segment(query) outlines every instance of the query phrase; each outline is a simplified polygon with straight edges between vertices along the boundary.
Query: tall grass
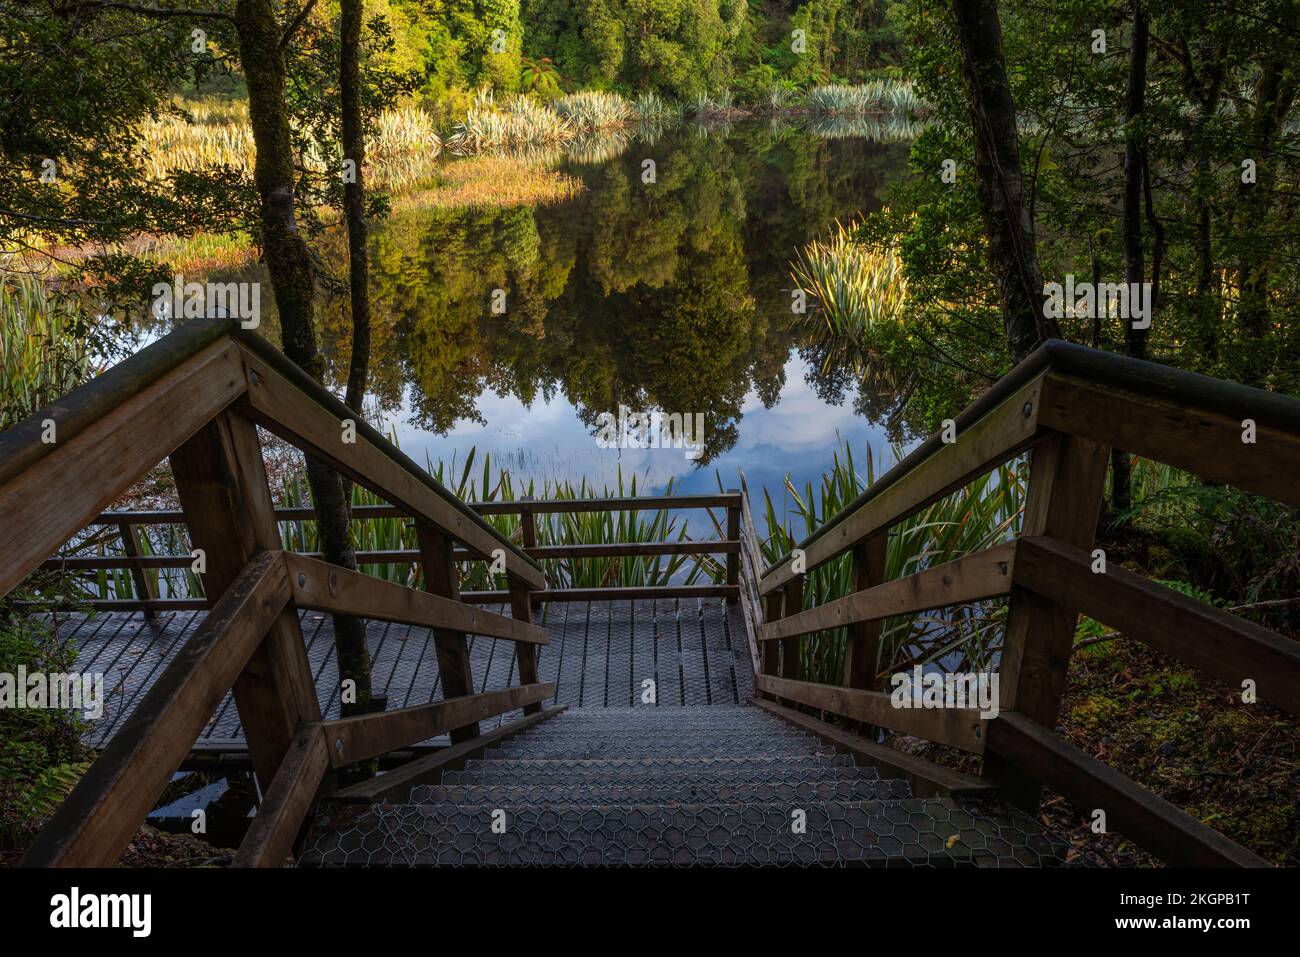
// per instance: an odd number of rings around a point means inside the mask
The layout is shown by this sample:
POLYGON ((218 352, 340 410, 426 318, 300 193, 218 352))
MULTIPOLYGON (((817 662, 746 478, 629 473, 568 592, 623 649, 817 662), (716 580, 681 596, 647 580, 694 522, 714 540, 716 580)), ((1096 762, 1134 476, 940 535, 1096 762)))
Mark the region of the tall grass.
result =
POLYGON ((582 182, 574 177, 546 168, 546 164, 515 156, 478 155, 460 159, 442 166, 434 176, 432 185, 406 194, 393 203, 393 209, 416 208, 442 208, 511 207, 525 205, 547 205, 571 199, 584 189, 582 182))
POLYGON ((901 256, 892 248, 881 249, 860 243, 854 239, 852 226, 847 227, 837 219, 832 235, 825 241, 817 240, 797 252, 791 275, 795 283, 813 299, 832 334, 857 338, 879 323, 895 321, 900 318, 906 301, 907 285, 901 256))
MULTIPOLYGON (((898 578, 1011 539, 1019 529, 1028 469, 1018 459, 990 473, 890 529, 886 555, 886 578, 898 578)), ((974 671, 992 669, 999 646, 1006 605, 999 600, 892 618, 883 622, 877 673, 882 676, 912 666, 937 664, 948 670, 974 671)), ((832 464, 818 485, 809 482, 800 491, 787 478, 784 490, 788 506, 779 509, 766 488, 763 493, 763 510, 770 536, 762 543, 763 559, 769 567, 786 558, 792 548, 834 516, 876 480, 877 465, 869 452, 861 475, 850 448, 842 444, 834 454, 832 464)), ((841 628, 808 636, 800 640, 799 676, 808 681, 842 684, 847 632, 841 628)), ((804 581, 804 607, 820 605, 853 592, 851 558, 848 553, 811 572, 804 581)), ((893 456, 900 459, 903 451, 895 446, 893 456)))
MULTIPOLYGON (((178 104, 178 112, 142 123, 138 129, 147 176, 161 181, 177 171, 196 171, 220 165, 251 172, 255 150, 246 101, 197 101, 178 104)), ((430 117, 417 107, 384 110, 375 119, 375 127, 367 142, 367 158, 372 185, 386 189, 400 189, 423 178, 432 168, 443 147, 430 117)), ((326 165, 320 156, 305 157, 309 165, 319 170, 326 165)))
POLYGON ((76 299, 53 292, 38 278, 19 275, 9 276, 0 274, 0 429, 5 429, 75 388, 91 373, 91 363, 86 322, 76 299))
POLYGON ((490 92, 481 92, 475 99, 463 120, 456 125, 446 144, 449 150, 461 155, 491 151, 533 149, 563 143, 577 135, 577 129, 572 122, 535 100, 522 96, 511 97, 499 105, 490 92))
POLYGON ((915 91, 911 81, 877 79, 854 85, 823 85, 815 87, 806 94, 806 106, 815 113, 842 115, 891 112, 907 114, 921 111, 925 105, 915 91))
POLYGON ((619 128, 634 118, 634 107, 618 94, 601 91, 582 91, 569 94, 556 100, 552 105, 557 114, 568 121, 578 132, 593 132, 619 128))

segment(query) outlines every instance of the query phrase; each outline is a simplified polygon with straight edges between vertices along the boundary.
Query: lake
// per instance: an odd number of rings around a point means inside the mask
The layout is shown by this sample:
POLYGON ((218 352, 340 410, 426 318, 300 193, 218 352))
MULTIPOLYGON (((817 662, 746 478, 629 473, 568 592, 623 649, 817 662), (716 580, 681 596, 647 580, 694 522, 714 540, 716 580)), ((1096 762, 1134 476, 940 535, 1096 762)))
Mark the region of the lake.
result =
MULTIPOLYGON (((637 476, 638 492, 700 492, 738 486, 742 469, 756 499, 764 486, 778 500, 787 474, 798 487, 821 478, 839 442, 848 443, 861 462, 869 445, 878 458, 891 459, 885 430, 866 414, 850 371, 826 360, 816 338, 817 315, 792 309, 791 262, 799 248, 865 211, 879 208, 886 185, 906 173, 907 143, 751 120, 728 127, 688 126, 661 136, 635 137, 564 159, 560 169, 585 185, 576 198, 551 205, 449 210, 397 203, 389 218, 374 225, 372 237, 372 417, 418 462, 464 460, 471 447, 519 480, 586 480, 601 490, 637 476), (703 415, 703 454, 679 448, 601 448, 596 438, 601 415, 624 410, 703 415)), ((319 335, 340 392, 350 333, 345 291, 324 309, 319 335)), ((345 276, 344 246, 336 234, 323 242, 325 257, 345 276)))

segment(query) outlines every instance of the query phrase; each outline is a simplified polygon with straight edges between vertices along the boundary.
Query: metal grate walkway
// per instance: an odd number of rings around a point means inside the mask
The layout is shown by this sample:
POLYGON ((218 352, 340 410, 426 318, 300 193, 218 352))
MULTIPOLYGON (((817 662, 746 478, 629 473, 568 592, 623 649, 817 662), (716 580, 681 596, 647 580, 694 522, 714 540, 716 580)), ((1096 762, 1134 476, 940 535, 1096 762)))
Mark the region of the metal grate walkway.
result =
MULTIPOLYGON (((738 605, 727 606, 721 599, 676 599, 647 601, 553 603, 543 605, 541 621, 549 630, 550 644, 538 650, 539 681, 557 683, 552 703, 577 708, 625 708, 641 704, 645 680, 653 680, 658 708, 735 705, 748 700, 753 692, 753 676, 746 645, 744 618, 738 605)), ((97 749, 111 738, 204 617, 204 612, 176 612, 150 622, 138 614, 111 613, 67 618, 58 630, 61 638, 79 646, 78 671, 104 673, 106 699, 103 719, 93 722, 86 741, 97 749)), ((387 696, 390 710, 420 704, 442 698, 435 651, 428 629, 374 621, 367 623, 374 691, 387 696)), ((331 617, 308 611, 301 616, 303 633, 324 717, 339 717, 340 707, 331 617)), ((517 684, 514 643, 470 635, 471 664, 477 692, 502 689, 517 684)), ((196 744, 203 750, 245 750, 243 735, 232 696, 227 695, 196 744)), ((485 732, 522 716, 515 711, 481 723, 485 732)), ((508 606, 488 606, 492 610, 509 616, 508 606)), ((426 744, 446 743, 445 736, 426 744)))

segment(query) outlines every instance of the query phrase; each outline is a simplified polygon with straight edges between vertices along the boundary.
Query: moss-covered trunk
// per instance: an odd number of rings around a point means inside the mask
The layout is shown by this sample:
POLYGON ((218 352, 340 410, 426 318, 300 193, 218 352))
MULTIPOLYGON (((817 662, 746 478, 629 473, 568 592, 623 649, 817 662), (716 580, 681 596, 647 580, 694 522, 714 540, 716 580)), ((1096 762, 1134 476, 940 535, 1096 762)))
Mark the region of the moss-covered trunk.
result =
MULTIPOLYGON (((248 88, 250 118, 256 150, 254 173, 261 204, 260 218, 263 255, 271 277, 280 318, 284 353, 319 382, 322 378, 323 360, 317 349, 314 326, 315 288, 313 268, 308 247, 297 225, 294 208, 294 165, 288 112, 284 96, 286 70, 280 43, 281 31, 271 0, 239 0, 235 13, 241 60, 248 88)), ((355 570, 356 560, 349 537, 350 512, 339 475, 324 463, 307 456, 307 475, 317 515, 321 551, 326 561, 355 570)), ((356 681, 356 700, 342 705, 345 714, 367 711, 370 699, 370 662, 365 643, 364 623, 355 618, 335 615, 334 620, 340 679, 356 681)))
POLYGON ((1043 277, 1036 253, 1033 229, 1024 200, 1015 107, 1007 76, 996 0, 952 0, 961 45, 963 78, 973 126, 978 193, 988 241, 989 261, 1000 289, 1007 342, 1016 361, 1024 358, 1043 340, 1060 335, 1055 320, 1044 315, 1043 277))
POLYGON ((351 408, 360 411, 364 400, 370 351, 370 322, 368 292, 368 260, 363 169, 365 158, 359 63, 363 5, 363 0, 342 0, 340 26, 340 95, 342 115, 342 146, 344 157, 352 162, 351 175, 344 181, 344 209, 348 234, 350 295, 352 327, 352 344, 345 400, 351 408))

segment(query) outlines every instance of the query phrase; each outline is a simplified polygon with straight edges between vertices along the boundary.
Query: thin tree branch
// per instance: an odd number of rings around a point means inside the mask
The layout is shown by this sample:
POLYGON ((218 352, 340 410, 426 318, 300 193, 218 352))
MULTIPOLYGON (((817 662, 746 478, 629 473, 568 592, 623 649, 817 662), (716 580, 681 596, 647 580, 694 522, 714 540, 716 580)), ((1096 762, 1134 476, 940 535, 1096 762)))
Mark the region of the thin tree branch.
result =
POLYGON ((316 3, 316 0, 309 0, 293 20, 286 27, 278 43, 278 49, 283 51, 310 14, 316 3))

